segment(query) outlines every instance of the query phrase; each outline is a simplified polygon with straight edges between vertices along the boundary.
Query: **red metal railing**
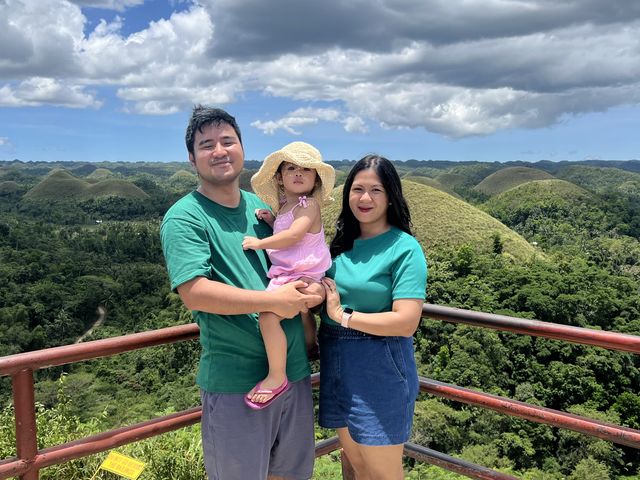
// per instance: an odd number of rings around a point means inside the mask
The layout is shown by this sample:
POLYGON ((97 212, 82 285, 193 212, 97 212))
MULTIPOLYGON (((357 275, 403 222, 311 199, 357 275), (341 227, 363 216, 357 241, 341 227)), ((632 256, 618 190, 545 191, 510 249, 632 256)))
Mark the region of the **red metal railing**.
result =
MULTIPOLYGON (((14 355, 0 358, 0 375, 12 375, 13 401, 15 408, 17 458, 11 458, 0 461, 0 480, 15 476, 28 480, 37 479, 42 468, 97 453, 196 423, 200 420, 200 407, 110 431, 41 450, 37 450, 33 372, 38 369, 122 353, 128 351, 198 338, 198 325, 190 324, 181 326, 14 355)), ((420 388, 423 392, 538 422, 572 430, 635 448, 640 448, 640 431, 468 389, 421 377, 420 388)), ((426 304, 422 307, 424 316, 449 322, 462 323, 516 333, 537 336, 635 353, 640 353, 640 337, 505 316, 426 304)), ((405 455, 478 479, 511 479, 515 478, 423 447, 407 443, 404 450, 405 455)), ((340 448, 336 437, 316 444, 316 457, 340 448)), ((350 479, 353 475, 347 459, 343 456, 343 476, 350 479)), ((314 385, 319 383, 319 373, 311 377, 314 385)))

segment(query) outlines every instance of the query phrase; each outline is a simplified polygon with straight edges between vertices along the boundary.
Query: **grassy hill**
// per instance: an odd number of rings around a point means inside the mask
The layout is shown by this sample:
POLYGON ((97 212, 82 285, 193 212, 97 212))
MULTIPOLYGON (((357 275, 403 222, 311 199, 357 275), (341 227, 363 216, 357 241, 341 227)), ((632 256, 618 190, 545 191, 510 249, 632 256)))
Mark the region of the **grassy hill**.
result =
POLYGON ((591 191, 598 193, 614 190, 633 195, 640 195, 640 174, 616 168, 604 168, 578 165, 574 165, 566 168, 558 172, 556 177, 566 180, 583 187, 591 191))
POLYGON ((89 174, 86 178, 97 179, 104 179, 113 175, 113 174, 109 169, 103 168, 98 168, 89 174))
POLYGON ((0 181, 0 196, 5 195, 10 195, 15 194, 21 191, 22 189, 18 183, 14 181, 0 181))
POLYGON ((457 173, 446 172, 441 174, 434 178, 437 182, 449 189, 453 189, 457 187, 469 185, 469 181, 468 177, 457 173))
POLYGON ((525 183, 536 180, 544 180, 553 178, 553 176, 545 171, 526 167, 507 167, 493 173, 484 179, 473 188, 487 195, 495 195, 506 191, 512 188, 525 183))
POLYGON ((486 202, 483 207, 489 214, 510 224, 522 212, 530 212, 535 208, 569 211, 593 200, 593 194, 575 184, 559 179, 549 179, 547 180, 537 180, 522 184, 496 195, 486 202))
POLYGON ((77 201, 100 197, 114 196, 132 199, 145 199, 149 196, 142 190, 132 183, 124 180, 109 179, 93 183, 78 178, 64 170, 57 169, 53 171, 46 178, 36 185, 24 195, 23 199, 27 201, 44 201, 48 202, 65 201, 77 201))
POLYGON ((426 185, 449 194, 457 198, 461 199, 461 197, 448 187, 439 182, 439 181, 429 177, 421 176, 410 176, 412 175, 403 177, 403 180, 409 181, 421 184, 426 185))
MULTIPOLYGON (((520 260, 527 260, 537 253, 533 246, 519 235, 483 211, 438 189, 403 179, 403 190, 411 212, 416 237, 425 248, 427 253, 431 250, 439 250, 468 244, 480 251, 491 251, 495 234, 500 235, 504 248, 504 252, 520 260)), ((335 222, 341 207, 342 186, 333 190, 336 201, 323 209, 323 216, 327 238, 331 239, 335 232, 335 222)))
POLYGON ((175 173, 167 180, 167 184, 174 189, 185 190, 195 189, 198 184, 198 179, 197 175, 189 171, 185 170, 180 170, 175 173))
POLYGON ((148 194, 134 184, 128 181, 116 179, 108 179, 92 185, 81 194, 81 199, 88 199, 102 197, 114 196, 131 199, 145 199, 150 198, 148 194))

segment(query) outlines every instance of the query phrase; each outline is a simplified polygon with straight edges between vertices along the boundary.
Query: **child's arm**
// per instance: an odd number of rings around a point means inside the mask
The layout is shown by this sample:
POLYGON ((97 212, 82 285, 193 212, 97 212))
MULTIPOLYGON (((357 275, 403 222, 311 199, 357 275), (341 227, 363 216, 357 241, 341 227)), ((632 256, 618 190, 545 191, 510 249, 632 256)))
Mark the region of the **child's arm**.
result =
POLYGON ((292 224, 288 229, 266 238, 260 239, 248 236, 243 239, 243 250, 251 249, 255 250, 262 249, 281 249, 289 247, 299 242, 303 238, 304 234, 308 233, 320 218, 320 209, 318 203, 310 199, 307 208, 298 207, 294 212, 294 220, 292 224))

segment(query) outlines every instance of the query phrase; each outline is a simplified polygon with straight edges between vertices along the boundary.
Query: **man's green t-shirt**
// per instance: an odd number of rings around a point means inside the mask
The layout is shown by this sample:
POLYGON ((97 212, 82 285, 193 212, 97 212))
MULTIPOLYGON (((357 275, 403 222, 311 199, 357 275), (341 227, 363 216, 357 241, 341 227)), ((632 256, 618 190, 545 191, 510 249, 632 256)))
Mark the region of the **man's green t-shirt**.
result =
MULTIPOLYGON (((395 227, 391 227, 388 231, 370 239, 356 239, 352 249, 343 253, 336 257, 327 275, 335 280, 342 305, 364 313, 374 313, 391 311, 394 299, 419 299, 424 300, 426 295, 427 265, 421 246, 415 238, 395 227)), ((322 322, 333 325, 339 325, 329 318, 323 309, 322 314, 322 322)))
MULTIPOLYGON (((272 234, 271 227, 255 218, 255 209, 268 207, 254 194, 242 190, 240 204, 235 208, 226 207, 212 201, 195 190, 177 202, 167 211, 161 226, 161 239, 172 290, 198 276, 248 290, 264 290, 267 285, 268 258, 264 250, 243 250, 242 243, 244 236, 266 237, 272 234)), ((249 391, 256 383, 267 375, 268 365, 266 354, 258 323, 258 314, 222 315, 193 311, 193 315, 200 328, 200 341, 202 348, 197 383, 204 391, 220 393, 243 393, 249 391)), ((293 319, 283 320, 281 325, 286 334, 288 346, 287 361, 287 374, 289 381, 295 382, 310 374, 301 320, 298 316, 293 319)))

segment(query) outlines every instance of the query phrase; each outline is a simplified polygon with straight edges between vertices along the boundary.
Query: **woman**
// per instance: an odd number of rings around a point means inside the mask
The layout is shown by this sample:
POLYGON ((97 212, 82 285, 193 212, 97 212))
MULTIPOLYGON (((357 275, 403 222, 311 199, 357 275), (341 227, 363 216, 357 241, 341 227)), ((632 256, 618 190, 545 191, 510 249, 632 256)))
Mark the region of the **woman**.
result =
POLYGON ((409 439, 416 397, 419 389, 412 337, 419 324, 426 289, 427 267, 421 247, 410 232, 410 216, 397 172, 390 161, 377 155, 369 155, 357 162, 347 177, 343 192, 342 212, 338 218, 337 233, 330 246, 334 263, 323 282, 328 296, 320 330, 321 378, 319 424, 324 427, 336 429, 342 446, 355 470, 357 479, 403 479, 402 456, 403 444, 409 439))

